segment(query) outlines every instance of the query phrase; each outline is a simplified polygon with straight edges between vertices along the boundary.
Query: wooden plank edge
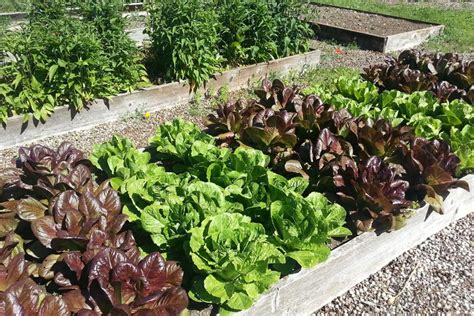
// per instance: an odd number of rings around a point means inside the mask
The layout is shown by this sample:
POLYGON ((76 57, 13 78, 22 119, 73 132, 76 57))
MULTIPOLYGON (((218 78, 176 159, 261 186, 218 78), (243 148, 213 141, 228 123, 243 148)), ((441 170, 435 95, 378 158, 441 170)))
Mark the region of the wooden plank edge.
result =
POLYGON ((340 27, 322 23, 309 21, 308 23, 312 26, 316 36, 316 38, 327 39, 334 39, 339 42, 348 44, 355 42, 361 49, 377 51, 383 52, 387 38, 383 36, 362 32, 340 27))
POLYGON ((26 18, 27 14, 26 12, 4 12, 0 13, 0 18, 4 18, 12 20, 12 21, 24 19, 26 18))
MULTIPOLYGON (((112 97, 110 101, 98 100, 94 101, 88 110, 84 110, 79 113, 71 112, 67 106, 57 108, 55 112, 44 124, 40 123, 34 124, 31 119, 25 126, 21 116, 10 117, 4 126, 0 128, 0 149, 16 146, 37 141, 52 136, 64 134, 73 131, 85 130, 104 123, 115 121, 136 111, 145 112, 154 112, 188 103, 194 98, 194 94, 190 92, 190 88, 186 81, 181 81, 155 86, 141 90, 112 97)), ((305 53, 291 56, 262 63, 235 68, 215 75, 200 91, 201 95, 207 90, 212 89, 216 90, 227 85, 231 91, 247 87, 252 81, 260 79, 272 73, 286 74, 291 71, 303 71, 307 68, 319 64, 321 51, 315 50, 305 53)))
POLYGON ((377 235, 371 232, 362 234, 350 241, 333 250, 328 260, 314 267, 286 277, 279 281, 248 310, 236 314, 240 316, 261 315, 309 315, 316 311, 354 286, 378 271, 405 252, 416 246, 457 220, 473 212, 474 208, 474 175, 471 174, 463 178, 470 185, 470 193, 460 188, 451 189, 443 204, 445 214, 432 213, 428 214, 428 205, 417 210, 402 229, 388 233, 377 235))
POLYGON ((337 31, 346 32, 358 35, 362 35, 366 37, 370 37, 375 39, 378 40, 383 40, 388 36, 379 35, 371 33, 366 32, 358 31, 351 29, 346 28, 333 25, 320 22, 311 22, 311 21, 307 23, 309 23, 314 25, 321 26, 328 28, 331 28, 337 31))
POLYGON ((425 42, 431 38, 440 35, 444 29, 444 25, 437 25, 421 29, 387 36, 387 40, 386 44, 384 48, 384 53, 403 50, 412 48, 425 42))
POLYGON ((322 38, 333 38, 341 42, 348 43, 352 42, 347 38, 351 38, 353 42, 355 42, 363 49, 369 49, 379 51, 385 53, 412 48, 423 43, 430 38, 441 34, 444 29, 444 25, 435 25, 419 29, 391 35, 383 36, 365 32, 353 30, 324 23, 309 21, 315 30, 317 37, 318 35, 322 38))

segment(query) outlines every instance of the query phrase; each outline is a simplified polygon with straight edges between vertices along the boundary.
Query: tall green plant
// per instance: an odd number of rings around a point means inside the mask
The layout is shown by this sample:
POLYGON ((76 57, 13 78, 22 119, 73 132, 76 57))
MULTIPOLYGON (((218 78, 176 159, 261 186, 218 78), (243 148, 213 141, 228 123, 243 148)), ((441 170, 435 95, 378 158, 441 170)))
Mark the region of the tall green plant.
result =
POLYGON ((90 26, 74 19, 53 20, 46 24, 35 22, 25 26, 20 32, 8 34, 5 44, 6 50, 12 54, 14 60, 1 66, 0 97, 1 114, 0 121, 5 122, 9 116, 25 114, 25 121, 29 118, 29 113, 33 113, 35 119, 44 121, 53 113, 55 107, 64 104, 68 104, 76 110, 82 109, 85 103, 96 97, 104 97, 114 93, 113 84, 113 72, 109 69, 106 55, 102 52, 100 40, 90 26))
POLYGON ((148 82, 146 70, 142 62, 143 56, 133 40, 130 39, 126 31, 127 21, 123 14, 123 0, 82 0, 77 2, 80 9, 80 14, 83 20, 94 26, 101 41, 102 47, 107 56, 116 77, 116 84, 121 84, 121 90, 133 90, 138 82, 148 82))
POLYGON ((46 23, 50 20, 60 19, 64 17, 68 13, 68 9, 71 9, 72 4, 72 0, 30 0, 30 6, 28 14, 30 22, 42 21, 46 23))
POLYGON ((220 44, 222 52, 228 64, 235 65, 274 59, 278 54, 278 48, 275 39, 278 29, 277 22, 269 5, 267 0, 254 1, 226 0, 216 0, 215 2, 222 28, 220 32, 220 36, 221 40, 220 44))
POLYGON ((125 22, 121 15, 121 6, 118 1, 90 1, 80 2, 79 11, 70 11, 74 8, 71 1, 55 0, 51 1, 35 0, 31 3, 32 10, 29 15, 29 23, 24 25, 20 31, 9 33, 1 39, 3 49, 10 53, 13 59, 0 65, 0 122, 5 122, 9 116, 23 115, 26 122, 31 112, 36 120, 45 121, 54 111, 56 106, 67 105, 79 112, 87 103, 96 98, 104 98, 122 91, 128 91, 136 87, 146 80, 144 67, 140 64, 141 56, 133 41, 128 38, 125 32, 125 22))
POLYGON ((149 4, 147 8, 149 15, 146 32, 150 35, 152 42, 152 52, 158 72, 169 78, 178 80, 183 79, 189 79, 192 85, 196 86, 201 85, 221 67, 222 58, 219 53, 218 46, 219 37, 218 33, 220 27, 217 14, 213 9, 212 1, 203 0, 159 0, 149 4))
POLYGON ((307 5, 309 1, 301 0, 286 0, 280 1, 269 1, 272 7, 273 16, 276 21, 277 29, 277 35, 275 39, 278 50, 278 57, 283 57, 298 53, 309 51, 309 39, 313 38, 314 33, 309 25, 301 20, 301 16, 304 15, 308 17, 314 14, 308 9, 307 5))
POLYGON ((150 14, 148 19, 147 32, 150 36, 152 41, 151 50, 154 62, 153 70, 169 79, 189 79, 193 85, 198 86, 210 78, 217 70, 232 66, 267 61, 277 58, 307 51, 309 47, 309 39, 313 34, 311 28, 299 18, 305 10, 305 1, 297 0, 185 0, 173 1, 169 0, 161 1, 156 0, 150 4, 148 10, 150 14))

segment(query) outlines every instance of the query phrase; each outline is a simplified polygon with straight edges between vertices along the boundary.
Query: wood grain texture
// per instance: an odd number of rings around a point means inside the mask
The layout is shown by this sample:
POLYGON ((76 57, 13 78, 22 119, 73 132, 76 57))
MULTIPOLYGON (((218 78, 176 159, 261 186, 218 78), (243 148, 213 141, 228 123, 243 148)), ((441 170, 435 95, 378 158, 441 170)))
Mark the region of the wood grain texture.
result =
POLYGON ((410 249, 418 245, 450 224, 472 212, 474 208, 474 175, 469 175, 463 178, 469 183, 470 193, 460 188, 451 190, 444 202, 444 215, 428 211, 427 206, 417 210, 402 229, 377 236, 375 233, 365 233, 344 244, 332 251, 330 258, 325 262, 314 267, 286 277, 273 286, 269 292, 260 298, 253 307, 237 314, 241 316, 257 315, 261 316, 270 315, 309 315, 322 307, 347 291, 352 287, 378 271, 394 259, 410 249))
POLYGON ((384 52, 392 52, 412 48, 416 46, 421 44, 431 38, 440 35, 444 29, 444 25, 437 25, 432 27, 431 27, 413 31, 388 36, 384 49, 384 52))

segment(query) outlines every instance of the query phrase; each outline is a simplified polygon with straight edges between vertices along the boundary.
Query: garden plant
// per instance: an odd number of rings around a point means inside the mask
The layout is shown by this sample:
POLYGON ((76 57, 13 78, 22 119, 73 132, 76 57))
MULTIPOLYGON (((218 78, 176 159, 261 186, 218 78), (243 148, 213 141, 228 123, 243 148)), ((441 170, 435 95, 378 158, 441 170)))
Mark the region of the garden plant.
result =
POLYGON ((219 304, 222 312, 248 309, 257 297, 279 279, 281 274, 287 274, 300 266, 309 268, 329 257, 330 250, 327 244, 333 237, 342 237, 350 235, 350 231, 343 226, 347 214, 341 206, 330 203, 326 197, 318 193, 303 195, 309 183, 303 178, 287 179, 267 169, 270 158, 258 150, 240 148, 233 152, 217 146, 213 138, 191 123, 179 120, 161 125, 150 141, 150 149, 140 153, 126 138, 114 137, 112 141, 95 148, 91 160, 110 180, 113 187, 119 192, 124 203, 124 211, 134 223, 137 236, 148 236, 137 243, 146 243, 151 240, 166 257, 180 262, 185 272, 185 282, 190 290, 189 294, 192 301, 219 304))
POLYGON ((211 0, 162 0, 150 1, 147 7, 149 14, 146 32, 150 35, 151 41, 150 53, 152 58, 150 67, 152 72, 172 80, 189 79, 192 85, 200 86, 217 72, 229 67, 266 61, 308 51, 313 32, 309 25, 299 19, 301 13, 305 11, 304 1, 286 0, 282 1, 262 0, 255 1, 211 0))
POLYGON ((178 314, 186 308, 189 299, 181 286, 183 272, 176 262, 166 260, 157 252, 146 254, 140 253, 132 232, 123 228, 129 218, 122 211, 118 193, 111 188, 108 181, 96 183, 91 172, 91 164, 81 152, 68 143, 63 143, 56 151, 40 145, 20 149, 17 167, 2 170, 0 174, 0 215, 2 219, 0 230, 0 312, 5 315, 67 315, 73 313, 84 315, 119 314, 124 315, 163 314, 178 314))
MULTIPOLYGON (((349 210, 352 226, 364 231, 374 229, 381 231, 393 229, 401 226, 409 212, 423 201, 429 204, 437 211, 442 213, 442 196, 449 187, 459 186, 468 189, 467 184, 454 178, 460 164, 468 168, 472 157, 468 154, 463 162, 452 152, 448 143, 440 139, 429 140, 417 135, 411 127, 402 123, 405 118, 392 108, 387 107, 380 111, 378 104, 379 96, 376 88, 371 90, 370 85, 358 82, 360 89, 352 94, 360 101, 343 103, 338 107, 324 101, 316 95, 300 93, 297 87, 287 87, 279 80, 263 80, 262 89, 256 91, 256 98, 220 105, 216 112, 208 117, 209 133, 216 136, 222 146, 234 148, 244 145, 260 149, 271 156, 271 164, 274 171, 287 177, 300 176, 309 179, 310 185, 307 190, 321 192, 343 205, 349 210), (390 121, 395 119, 399 124, 392 125, 390 121), (373 106, 369 101, 378 101, 373 106), (355 118, 350 112, 357 113, 355 118)), ((472 151, 472 142, 459 151, 472 151)), ((340 84, 341 88, 350 89, 355 87, 340 84)), ((424 133, 429 127, 417 130, 420 134, 424 133)))
POLYGON ((266 61, 308 51, 309 39, 314 35, 309 25, 299 19, 300 15, 304 10, 304 2, 292 0, 278 1, 265 0, 253 1, 189 0, 169 1, 150 1, 145 4, 148 14, 146 32, 150 35, 151 43, 142 50, 129 38, 126 31, 127 21, 123 14, 123 0, 99 1, 54 0, 50 1, 32 0, 29 5, 28 23, 23 24, 20 30, 8 31, 0 40, 2 51, 0 69, 0 123, 6 123, 10 116, 22 115, 26 123, 32 115, 36 121, 44 122, 53 114, 56 107, 68 105, 74 113, 80 111, 97 98, 108 98, 122 92, 127 92, 138 89, 149 84, 149 76, 156 82, 176 80, 189 80, 193 89, 201 86, 215 74, 230 67, 266 61))
POLYGON ((131 91, 147 81, 145 69, 141 62, 141 53, 125 32, 125 22, 122 16, 122 2, 118 0, 108 1, 81 1, 77 12, 70 11, 73 4, 65 0, 45 1, 31 1, 31 8, 28 16, 29 22, 16 32, 8 32, 0 41, 3 50, 11 54, 11 59, 0 62, 0 122, 5 123, 10 116, 23 115, 25 122, 29 120, 31 113, 36 121, 45 121, 58 106, 67 105, 74 111, 80 111, 96 98, 106 98, 120 92, 131 91))
MULTIPOLYGON (((115 135, 86 154, 67 141, 53 149, 41 144, 20 147, 16 158, 8 168, 0 169, 0 315, 137 315, 181 315, 212 305, 212 312, 224 315, 248 309, 281 278, 314 267, 328 259, 333 249, 365 232, 387 235, 403 227, 421 206, 443 215, 444 199, 454 187, 469 191, 469 184, 461 178, 474 171, 474 62, 453 53, 425 53, 409 50, 366 68, 358 75, 345 75, 334 80, 334 84, 312 82, 303 86, 265 77, 258 88, 236 98, 214 100, 212 112, 205 118, 205 129, 184 119, 175 119, 159 124, 142 149, 127 137, 115 135)), ((27 23, 17 32, 6 31, 1 38, 0 89, 0 124, 15 114, 44 122, 58 106, 68 105, 74 113, 88 107, 91 101, 149 85, 146 70, 154 81, 189 80, 192 88, 199 88, 215 74, 227 68, 269 60, 308 51, 312 30, 300 18, 306 2, 293 0, 166 0, 146 1, 148 43, 142 51, 127 36, 122 0, 45 1, 31 0, 27 23)))

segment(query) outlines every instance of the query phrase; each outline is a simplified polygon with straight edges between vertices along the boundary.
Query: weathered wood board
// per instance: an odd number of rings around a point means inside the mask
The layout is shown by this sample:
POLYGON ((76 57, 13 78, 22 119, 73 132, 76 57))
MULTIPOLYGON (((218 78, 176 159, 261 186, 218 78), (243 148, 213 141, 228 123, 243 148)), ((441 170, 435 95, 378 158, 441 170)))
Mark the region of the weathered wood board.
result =
MULTIPOLYGON (((88 110, 84 110, 79 113, 72 111, 66 106, 57 108, 55 112, 45 123, 34 122, 30 119, 25 125, 21 116, 11 117, 6 124, 0 127, 0 149, 32 142, 51 136, 63 134, 72 131, 87 129, 103 123, 114 121, 136 112, 155 112, 187 103, 194 99, 194 93, 190 93, 190 85, 186 82, 174 82, 112 97, 109 101, 95 100, 88 110)), ((286 74, 291 71, 302 72, 307 68, 319 64, 320 58, 320 51, 312 51, 267 62, 232 69, 216 75, 213 79, 209 80, 205 87, 201 89, 200 96, 207 89, 217 90, 228 85, 230 92, 247 87, 251 83, 261 79, 273 73, 286 74)))
POLYGON ((469 183, 470 193, 460 188, 452 189, 444 202, 444 216, 434 212, 429 214, 427 206, 417 210, 402 229, 379 235, 372 233, 364 233, 333 250, 328 260, 311 269, 303 270, 296 274, 287 276, 274 285, 269 292, 260 298, 252 308, 236 314, 240 316, 253 316, 280 315, 291 316, 311 314, 347 291, 352 287, 378 271, 390 262, 405 252, 421 243, 450 224, 474 211, 474 175, 469 175, 463 178, 469 183))

